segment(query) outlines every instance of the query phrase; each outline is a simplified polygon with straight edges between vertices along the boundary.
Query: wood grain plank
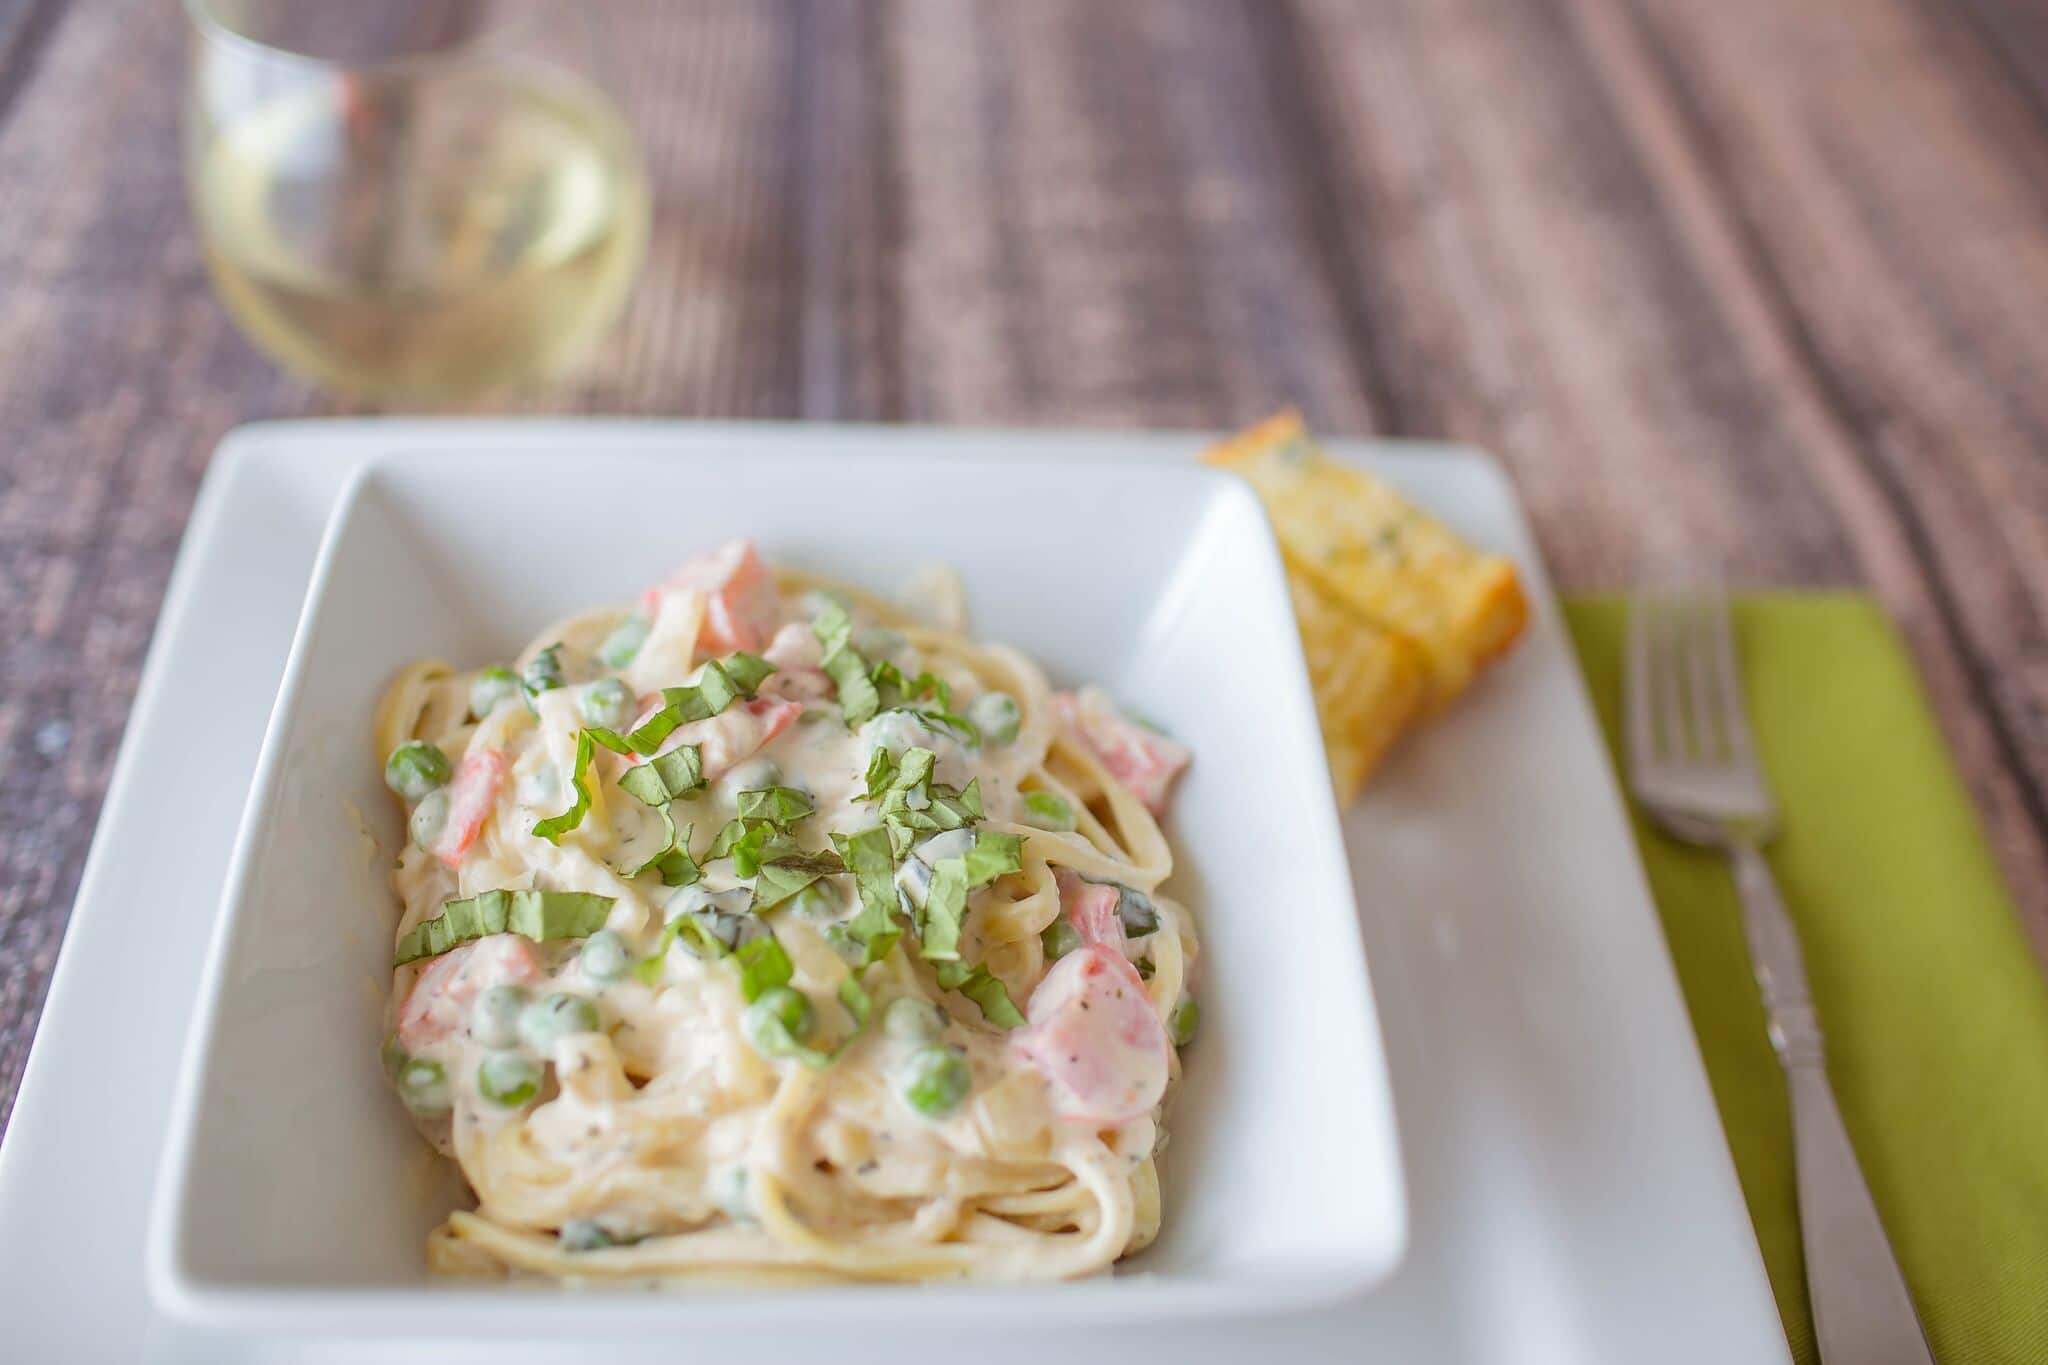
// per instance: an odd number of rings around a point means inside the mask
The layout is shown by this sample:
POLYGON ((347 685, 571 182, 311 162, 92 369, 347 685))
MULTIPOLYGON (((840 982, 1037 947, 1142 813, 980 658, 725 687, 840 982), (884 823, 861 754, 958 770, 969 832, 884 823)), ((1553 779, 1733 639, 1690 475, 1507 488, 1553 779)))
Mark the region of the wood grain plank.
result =
POLYGON ((1758 580, 1821 583, 1847 580, 1854 567, 1825 490, 1807 469, 1768 383, 1744 363, 1711 292, 1703 287, 1571 26, 1555 5, 1456 0, 1425 6, 1360 6, 1316 0, 1297 6, 1302 70, 1329 114, 1322 173, 1340 187, 1354 252, 1381 283, 1373 323, 1395 334, 1408 410, 1429 417, 1434 433, 1497 449, 1515 469, 1561 579, 1580 586, 1625 584, 1649 561, 1704 546, 1758 580))
POLYGON ((1829 462, 1835 484, 1884 505, 1859 536, 1864 564, 1908 629, 1953 743, 1965 761, 2038 952, 2048 952, 2048 632, 2048 399, 2036 381, 2048 347, 2037 321, 2048 302, 2047 128, 1995 58, 1950 13, 1906 5, 1859 5, 1856 25, 1763 4, 1722 6, 1708 25, 1683 4, 1640 5, 1631 28, 1706 172, 1725 188, 1729 224, 1790 361, 1780 366, 1783 393, 1810 396, 1848 459, 1829 462))
POLYGON ((30 80, 42 50, 66 8, 64 0, 0 0, 0 121, 4 121, 17 94, 30 80))
MULTIPOLYGON (((2006 68, 2044 121, 2048 121, 2048 9, 2027 0, 1958 0, 1954 10, 1976 27, 1988 58, 2006 68)), ((1925 0, 1932 5, 1940 0, 1925 0)))
POLYGON ((1105 6, 1076 3, 964 6, 944 0, 906 0, 888 7, 884 40, 894 97, 900 204, 898 255, 905 414, 918 420, 1184 426, 1237 423, 1293 399, 1324 427, 1350 431, 1370 425, 1341 315, 1305 226, 1283 120, 1276 116, 1245 8, 1237 4, 1105 6))

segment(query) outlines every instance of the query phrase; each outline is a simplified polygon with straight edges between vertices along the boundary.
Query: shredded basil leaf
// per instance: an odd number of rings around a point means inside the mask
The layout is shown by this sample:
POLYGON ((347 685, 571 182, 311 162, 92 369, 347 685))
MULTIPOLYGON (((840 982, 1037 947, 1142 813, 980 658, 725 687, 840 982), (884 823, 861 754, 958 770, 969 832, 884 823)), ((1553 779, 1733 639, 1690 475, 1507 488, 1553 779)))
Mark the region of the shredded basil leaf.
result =
POLYGON ((635 751, 647 756, 656 753, 667 736, 683 724, 708 719, 723 712, 737 700, 751 698, 761 683, 776 670, 773 665, 755 655, 739 652, 720 660, 707 661, 702 667, 695 684, 666 688, 661 693, 663 704, 658 712, 624 738, 635 751))
POLYGON ((726 675, 739 690, 743 697, 752 698, 762 683, 777 671, 776 666, 762 657, 743 651, 738 651, 724 659, 722 667, 726 675))
POLYGON ((894 755, 885 747, 878 746, 873 750, 865 776, 866 790, 866 800, 873 802, 882 798, 894 782, 898 766, 894 755))
POLYGON ((1002 875, 1021 870, 1021 836, 981 831, 967 853, 959 857, 941 859, 934 867, 926 898, 920 934, 920 954, 929 961, 956 960, 968 895, 973 890, 988 885, 1002 875))
POLYGON ((790 864, 770 864, 760 868, 755 880, 751 908, 757 913, 765 913, 791 900, 820 878, 822 873, 790 864))
POLYGON ((1013 1029, 1025 1024, 1025 1018, 1011 999, 1002 983, 981 966, 970 967, 957 960, 937 964, 936 977, 941 988, 958 991, 977 1005, 986 1021, 1005 1029, 1013 1029))
POLYGON ((587 774, 594 755, 594 742, 588 731, 579 731, 571 781, 575 796, 569 809, 556 816, 541 820, 532 827, 532 834, 557 844, 562 835, 579 827, 593 802, 587 774))
POLYGON ((909 681, 892 661, 884 660, 873 665, 870 676, 877 689, 882 709, 898 709, 911 701, 927 697, 935 697, 941 707, 950 706, 950 686, 928 670, 909 681))
POLYGON ((692 884, 701 878, 701 870, 688 851, 693 826, 678 827, 669 808, 664 805, 656 808, 666 831, 666 841, 648 857, 636 866, 621 866, 616 869, 620 875, 629 879, 653 871, 658 873, 663 884, 669 887, 680 887, 692 884))
POLYGON ((899 900, 894 878, 894 859, 889 832, 881 827, 850 836, 834 833, 832 839, 847 870, 854 875, 862 909, 846 928, 850 936, 864 947, 866 961, 873 962, 885 957, 902 933, 895 923, 899 900))
POLYGON ((872 1006, 871 998, 859 979, 859 972, 856 968, 843 978, 837 990, 838 998, 856 1024, 856 1032, 865 1027, 870 1017, 872 1006))
POLYGON ((834 682, 844 721, 849 729, 857 729, 880 710, 880 700, 867 663, 851 642, 852 624, 845 610, 836 603, 828 603, 811 622, 813 631, 823 647, 822 669, 834 682))
POLYGON ((777 826, 786 826, 813 813, 814 807, 808 795, 793 788, 778 786, 764 789, 740 792, 736 800, 737 818, 747 821, 764 821, 777 826))
POLYGON ((977 746, 982 742, 979 730, 972 722, 951 710, 951 687, 945 681, 927 670, 908 680, 893 662, 883 660, 872 667, 869 677, 878 697, 878 711, 903 711, 916 717, 929 728, 943 725, 967 744, 977 746), (928 699, 934 704, 922 705, 928 699))
POLYGON ((700 746, 680 745, 675 749, 629 769, 618 779, 620 788, 648 805, 663 805, 702 789, 704 785, 700 746))
POLYGON ((919 944, 921 956, 929 960, 955 960, 959 958, 958 945, 966 907, 968 880, 964 858, 947 858, 940 861, 933 870, 924 908, 919 944))
POLYGON ((733 954, 741 972, 740 983, 742 996, 750 1004, 771 987, 786 985, 793 977, 793 965, 786 951, 772 933, 743 945, 733 954))
POLYGON ((976 889, 986 886, 1001 876, 1022 871, 1021 852, 1024 840, 1022 836, 983 830, 976 833, 975 843, 963 858, 969 889, 976 889))
POLYGON ((582 732, 591 736, 593 742, 618 755, 625 756, 635 752, 628 738, 614 730, 606 727, 586 726, 582 732))
POLYGON ((394 954, 394 966, 440 955, 460 944, 494 934, 512 932, 540 942, 585 937, 603 928, 614 899, 589 893, 496 890, 444 903, 439 914, 416 925, 399 941, 394 954))

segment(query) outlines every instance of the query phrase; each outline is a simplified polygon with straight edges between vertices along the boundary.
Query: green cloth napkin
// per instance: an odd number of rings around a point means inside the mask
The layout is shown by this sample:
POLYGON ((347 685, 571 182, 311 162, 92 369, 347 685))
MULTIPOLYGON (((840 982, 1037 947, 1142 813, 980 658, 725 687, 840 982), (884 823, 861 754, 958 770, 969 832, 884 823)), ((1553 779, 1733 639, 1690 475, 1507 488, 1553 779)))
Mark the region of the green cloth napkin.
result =
MULTIPOLYGON (((1800 934, 1842 1114, 1939 1362, 2048 1362, 2048 981, 2023 932, 1899 637, 1877 604, 1859 595, 1770 595, 1739 598, 1734 611, 1754 728, 1785 822, 1768 855, 1800 934)), ((1816 1362, 1797 1219, 1787 1098, 1747 959, 1737 897, 1723 859, 1673 842, 1638 817, 1635 832, 1795 1359, 1816 1362)), ((1565 610, 1618 771, 1625 608, 1616 600, 1573 600, 1565 610)))

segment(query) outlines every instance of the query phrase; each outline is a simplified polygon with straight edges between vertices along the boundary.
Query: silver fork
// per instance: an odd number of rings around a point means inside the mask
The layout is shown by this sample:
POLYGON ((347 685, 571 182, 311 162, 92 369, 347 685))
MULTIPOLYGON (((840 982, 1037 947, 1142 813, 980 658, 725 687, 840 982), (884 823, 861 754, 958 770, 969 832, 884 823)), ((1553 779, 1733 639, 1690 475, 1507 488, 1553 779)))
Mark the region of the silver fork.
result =
POLYGON ((1820 1355, 1828 1365, 1930 1365, 1933 1358, 1846 1133, 1827 1077, 1822 1033, 1811 1001, 1798 939, 1761 850, 1777 829, 1777 809, 1757 762, 1744 706, 1727 603, 1717 585, 1637 595, 1629 611, 1625 698, 1629 781, 1635 796, 1655 822, 1681 840, 1718 850, 1730 859, 1743 906, 1745 928, 1773 1044, 1787 1077, 1806 1274, 1820 1355))

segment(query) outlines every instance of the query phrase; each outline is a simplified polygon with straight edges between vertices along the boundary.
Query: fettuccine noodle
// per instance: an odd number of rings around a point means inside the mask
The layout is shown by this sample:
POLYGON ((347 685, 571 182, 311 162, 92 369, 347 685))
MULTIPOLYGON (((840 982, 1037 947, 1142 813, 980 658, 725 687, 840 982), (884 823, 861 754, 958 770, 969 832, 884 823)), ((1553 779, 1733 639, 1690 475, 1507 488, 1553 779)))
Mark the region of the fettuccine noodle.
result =
POLYGON ((430 1235, 428 1262, 448 1274, 643 1280, 1044 1280, 1093 1273, 1150 1243, 1159 1231, 1161 1122, 1191 1026, 1197 931, 1185 907, 1161 891, 1174 859, 1153 812, 1185 753, 1108 712, 1099 694, 1055 694, 1038 665, 1014 650, 916 621, 862 593, 763 570, 744 544, 692 563, 638 606, 597 609, 554 624, 496 673, 425 659, 401 670, 375 711, 376 756, 407 800, 412 834, 392 875, 400 913, 386 1055, 400 1092, 429 1140, 458 1163, 476 1200, 430 1235), (768 874, 712 847, 723 831, 784 841, 788 868, 837 867, 833 838, 888 827, 888 781, 899 785, 887 933, 856 872, 827 870, 780 904, 766 905, 768 874), (775 668, 710 716, 688 711, 654 754, 584 744, 587 809, 552 839, 535 829, 574 805, 581 731, 640 737, 677 694, 758 652, 775 668), (665 803, 681 841, 670 844, 647 770, 693 745, 702 785, 665 803), (776 823, 739 819, 749 794, 782 791, 806 810, 776 823), (510 919, 459 927, 494 891, 531 893, 510 919), (876 714, 848 714, 850 667, 881 683, 876 714), (950 932, 945 908, 949 858, 973 880, 950 932), (853 631, 836 660, 825 637, 841 606, 853 631), (918 752, 931 755, 925 786, 909 781, 918 752))

